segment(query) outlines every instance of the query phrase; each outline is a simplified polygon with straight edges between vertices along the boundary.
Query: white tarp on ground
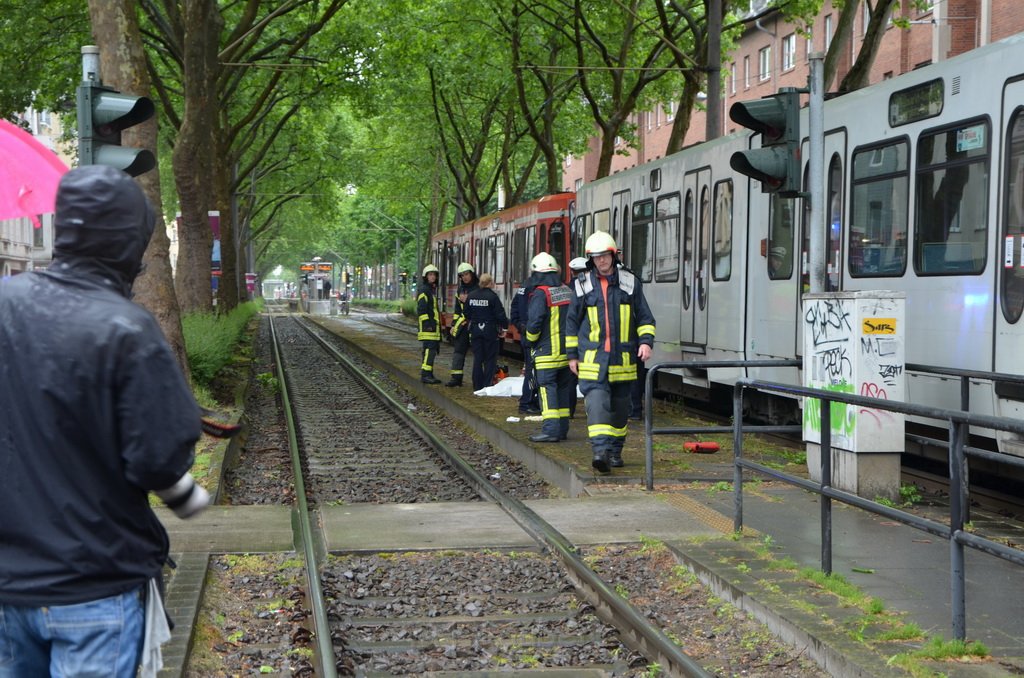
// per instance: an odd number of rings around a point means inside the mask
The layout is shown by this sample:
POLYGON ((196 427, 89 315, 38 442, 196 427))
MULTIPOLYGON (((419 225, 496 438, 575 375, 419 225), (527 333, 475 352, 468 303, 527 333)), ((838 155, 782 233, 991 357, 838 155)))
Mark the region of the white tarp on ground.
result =
MULTIPOLYGON (((509 376, 494 385, 474 392, 474 395, 485 396, 520 397, 522 394, 524 376, 513 377, 509 376)), ((577 386, 577 397, 583 397, 583 395, 577 386)))

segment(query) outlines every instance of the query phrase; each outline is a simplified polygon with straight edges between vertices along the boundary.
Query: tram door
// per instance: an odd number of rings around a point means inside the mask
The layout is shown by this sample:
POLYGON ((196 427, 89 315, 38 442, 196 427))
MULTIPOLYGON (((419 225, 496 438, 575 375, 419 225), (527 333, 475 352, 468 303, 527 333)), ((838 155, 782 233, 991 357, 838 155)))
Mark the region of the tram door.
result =
MULTIPOLYGON (((995 349, 994 368, 995 372, 1024 374, 1024 351, 1020 350, 1024 343, 1024 104, 1024 82, 1015 82, 1005 87, 1003 93, 1004 144, 992 145, 993 153, 1000 152, 1001 171, 993 173, 1003 183, 997 192, 1001 200, 996 209, 997 219, 989 218, 996 235, 995 318, 995 349)), ((998 414, 1004 416, 1024 416, 1024 389, 996 385, 998 394, 1010 399, 1001 402, 998 414)), ((1000 138, 1000 131, 994 131, 994 138, 1000 138)))
MULTIPOLYGON (((681 297, 680 304, 680 335, 684 350, 703 350, 707 342, 707 311, 709 300, 711 221, 711 170, 706 168, 685 174, 683 183, 681 225, 681 269, 679 273, 681 297)), ((667 222, 665 210, 659 200, 657 215, 659 224, 667 222)), ((664 269, 656 265, 656 274, 664 269)))

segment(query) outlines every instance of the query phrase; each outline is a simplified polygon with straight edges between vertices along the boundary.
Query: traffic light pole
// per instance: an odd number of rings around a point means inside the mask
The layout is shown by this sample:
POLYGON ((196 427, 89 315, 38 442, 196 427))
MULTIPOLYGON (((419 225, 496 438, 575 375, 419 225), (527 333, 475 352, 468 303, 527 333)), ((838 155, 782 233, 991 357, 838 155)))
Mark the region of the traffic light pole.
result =
POLYGON ((83 73, 83 78, 77 89, 76 98, 79 166, 97 164, 113 166, 135 177, 156 167, 156 159, 151 150, 122 146, 121 134, 124 130, 146 121, 155 115, 155 106, 149 97, 124 94, 103 85, 100 74, 99 47, 92 45, 81 46, 83 73))
POLYGON ((826 291, 826 259, 825 234, 827 229, 824 181, 825 170, 824 163, 824 52, 814 52, 809 55, 810 68, 809 85, 808 129, 809 133, 808 145, 809 161, 808 190, 810 203, 809 226, 809 249, 808 256, 810 293, 820 293, 826 291))

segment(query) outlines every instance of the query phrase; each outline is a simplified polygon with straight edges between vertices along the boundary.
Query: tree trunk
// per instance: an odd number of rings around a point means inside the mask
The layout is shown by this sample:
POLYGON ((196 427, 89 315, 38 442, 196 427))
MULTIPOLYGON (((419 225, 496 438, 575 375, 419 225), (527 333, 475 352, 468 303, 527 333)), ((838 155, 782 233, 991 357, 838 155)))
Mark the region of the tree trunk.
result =
POLYGON ((182 121, 173 155, 173 167, 182 216, 179 228, 179 251, 176 284, 179 302, 183 312, 210 311, 212 302, 211 285, 211 250, 213 237, 207 215, 214 204, 214 153, 217 146, 214 137, 214 121, 218 115, 216 86, 218 38, 223 22, 214 0, 187 0, 183 3, 184 33, 184 107, 182 121))
POLYGON ((877 4, 872 8, 869 21, 861 47, 855 62, 840 84, 838 90, 841 94, 866 87, 869 83, 870 72, 888 23, 888 18, 895 0, 878 0, 877 4))
MULTIPOLYGON (((238 254, 238 236, 236 232, 233 211, 232 193, 234 184, 231 163, 227 161, 229 148, 219 148, 218 157, 223 160, 215 162, 213 169, 215 180, 214 186, 215 202, 220 213, 221 251, 221 273, 217 296, 219 313, 227 312, 237 307, 240 299, 239 292, 239 276, 243 273, 238 254)), ((224 138, 219 133, 218 138, 224 138)))
MULTIPOLYGON (((853 31, 854 21, 860 7, 861 0, 847 0, 841 9, 835 32, 826 55, 824 63, 824 87, 827 92, 829 85, 835 78, 839 67, 841 58, 849 53, 848 47, 853 31)), ((880 0, 885 3, 891 0, 880 0)))
POLYGON ((666 155, 676 152, 682 149, 692 118, 692 113, 697 93, 700 87, 700 80, 694 70, 682 71, 685 83, 679 98, 678 106, 666 150, 666 155))
MULTIPOLYGON (((145 57, 136 11, 136 3, 131 0, 88 0, 94 38, 100 47, 101 75, 105 84, 125 93, 151 95, 151 81, 146 68, 145 57)), ((174 289, 173 275, 169 257, 169 243, 164 220, 158 163, 157 168, 140 176, 137 180, 156 209, 158 223, 144 255, 145 273, 136 280, 133 288, 134 300, 149 310, 157 320, 185 375, 189 375, 188 359, 181 325, 179 305, 174 289)), ((148 149, 157 155, 158 123, 155 116, 150 120, 123 132, 123 143, 127 146, 148 149)))

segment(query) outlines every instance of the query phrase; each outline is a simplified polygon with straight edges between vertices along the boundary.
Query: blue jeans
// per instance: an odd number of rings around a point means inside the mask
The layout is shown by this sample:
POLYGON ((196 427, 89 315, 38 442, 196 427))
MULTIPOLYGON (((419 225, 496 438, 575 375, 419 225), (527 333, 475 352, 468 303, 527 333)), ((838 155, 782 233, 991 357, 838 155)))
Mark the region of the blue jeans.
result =
POLYGON ((0 678, 45 678, 51 676, 65 678, 134 678, 141 656, 144 632, 144 606, 141 587, 119 595, 79 604, 42 607, 27 607, 0 603, 0 678))

